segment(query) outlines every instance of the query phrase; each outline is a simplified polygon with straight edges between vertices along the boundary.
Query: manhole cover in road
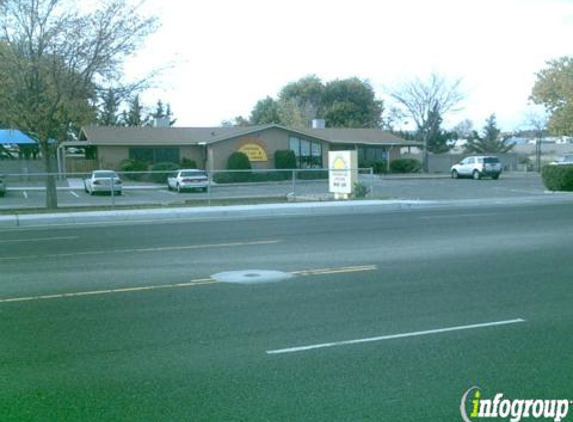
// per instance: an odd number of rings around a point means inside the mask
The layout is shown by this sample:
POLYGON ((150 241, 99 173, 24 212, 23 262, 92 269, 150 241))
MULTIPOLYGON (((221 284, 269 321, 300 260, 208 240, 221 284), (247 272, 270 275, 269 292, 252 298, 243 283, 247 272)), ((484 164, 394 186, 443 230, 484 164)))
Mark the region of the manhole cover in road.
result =
POLYGON ((222 272, 213 275, 210 277, 220 282, 244 284, 267 283, 283 281, 292 277, 292 274, 280 271, 264 270, 246 270, 242 271, 236 271, 222 272))

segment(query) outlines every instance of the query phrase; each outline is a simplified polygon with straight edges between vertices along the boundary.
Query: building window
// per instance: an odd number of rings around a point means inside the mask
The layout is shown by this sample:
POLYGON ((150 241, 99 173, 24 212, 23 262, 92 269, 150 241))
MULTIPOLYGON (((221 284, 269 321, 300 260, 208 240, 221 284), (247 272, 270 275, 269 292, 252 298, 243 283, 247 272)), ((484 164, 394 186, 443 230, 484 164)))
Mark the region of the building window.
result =
POLYGON ((129 158, 132 160, 152 164, 164 162, 179 163, 180 159, 180 152, 179 148, 169 147, 167 148, 130 148, 129 153, 129 158))
POLYGON ((374 162, 381 161, 386 161, 388 157, 388 151, 383 147, 365 146, 367 147, 358 147, 358 159, 361 164, 367 166, 374 162))
POLYGON ((305 139, 301 139, 294 137, 289 137, 289 148, 294 152, 297 163, 297 168, 322 168, 322 144, 319 142, 310 141, 305 139))

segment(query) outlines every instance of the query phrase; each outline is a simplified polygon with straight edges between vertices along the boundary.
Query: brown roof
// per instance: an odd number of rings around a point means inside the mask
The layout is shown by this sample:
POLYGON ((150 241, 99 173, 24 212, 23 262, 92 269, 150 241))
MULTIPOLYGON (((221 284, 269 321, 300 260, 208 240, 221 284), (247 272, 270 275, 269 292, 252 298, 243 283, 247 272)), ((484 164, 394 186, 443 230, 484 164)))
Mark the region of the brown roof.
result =
POLYGON ((392 145, 418 145, 418 143, 405 140, 389 132, 373 128, 328 128, 324 129, 314 129, 304 132, 327 140, 333 143, 351 144, 392 145))
POLYGON ((285 130, 299 136, 306 136, 332 143, 368 145, 392 145, 411 146, 420 145, 416 142, 407 141, 397 136, 379 129, 313 129, 301 130, 284 127, 279 125, 270 124, 257 126, 237 127, 170 128, 160 127, 119 127, 89 126, 81 129, 80 139, 84 140, 93 145, 144 146, 169 145, 186 145, 209 144, 273 128, 285 130))
POLYGON ((80 140, 85 140, 94 145, 141 145, 145 146, 160 145, 190 145, 216 142, 216 141, 246 134, 259 130, 267 128, 267 126, 235 127, 170 128, 160 127, 121 127, 89 126, 81 129, 80 140))

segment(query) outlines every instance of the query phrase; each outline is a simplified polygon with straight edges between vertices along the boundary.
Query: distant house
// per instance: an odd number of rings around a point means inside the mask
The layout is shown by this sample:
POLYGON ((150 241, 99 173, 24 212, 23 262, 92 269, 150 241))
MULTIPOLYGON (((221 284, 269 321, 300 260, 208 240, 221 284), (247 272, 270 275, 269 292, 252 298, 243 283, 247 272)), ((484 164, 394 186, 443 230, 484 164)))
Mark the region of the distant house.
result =
POLYGON ((248 156, 254 169, 275 169, 274 157, 275 151, 291 149, 295 153, 298 168, 325 168, 328 163, 328 151, 339 150, 357 150, 360 163, 399 158, 400 148, 407 146, 420 146, 417 142, 407 141, 390 133, 377 129, 333 129, 329 128, 300 130, 273 124, 259 126, 240 127, 184 128, 160 127, 109 127, 91 126, 83 128, 78 141, 64 143, 63 146, 91 147, 92 155, 99 168, 119 168, 122 161, 129 159, 147 163, 170 162, 179 163, 184 159, 195 161, 198 167, 210 170, 226 169, 228 157, 235 151, 242 151, 248 156))
POLYGON ((508 145, 512 145, 510 144, 517 145, 525 145, 529 143, 530 141, 530 139, 523 137, 516 136, 512 136, 512 137, 505 139, 505 141, 504 142, 508 145))

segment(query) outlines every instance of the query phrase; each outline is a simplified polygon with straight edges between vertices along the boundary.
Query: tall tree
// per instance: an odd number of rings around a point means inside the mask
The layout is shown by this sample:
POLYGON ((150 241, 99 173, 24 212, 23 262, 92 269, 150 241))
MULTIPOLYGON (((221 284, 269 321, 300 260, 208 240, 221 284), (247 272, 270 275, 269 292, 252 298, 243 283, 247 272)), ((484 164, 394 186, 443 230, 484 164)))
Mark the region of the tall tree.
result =
POLYGON ((537 79, 532 91, 531 98, 534 103, 543 105, 550 116, 548 124, 548 128, 551 133, 558 135, 573 135, 573 57, 562 57, 555 60, 549 61, 546 68, 537 73, 537 79))
POLYGON ((422 129, 427 140, 428 151, 437 154, 448 152, 453 146, 449 143, 453 138, 453 133, 442 130, 441 125, 443 120, 435 106, 430 112, 424 127, 422 129))
POLYGON ((98 113, 97 123, 103 126, 119 126, 119 108, 121 101, 114 89, 108 89, 104 92, 102 104, 98 113))
POLYGON ((161 99, 159 99, 156 104, 155 110, 148 116, 147 121, 151 120, 160 119, 165 119, 168 125, 173 126, 177 119, 173 119, 173 115, 170 104, 165 105, 161 99))
POLYGON ((147 124, 150 118, 144 116, 144 108, 141 102, 139 95, 135 95, 130 101, 128 106, 128 110, 124 111, 122 115, 123 124, 126 126, 131 127, 143 126, 147 124))
POLYGON ((278 102, 271 98, 267 96, 266 98, 257 102, 251 113, 250 118, 250 123, 255 125, 272 124, 282 124, 281 119, 279 113, 279 106, 278 102))
POLYGON ((535 167, 536 171, 541 172, 542 138, 546 135, 549 120, 547 115, 533 112, 531 112, 526 114, 525 119, 525 124, 528 129, 534 134, 535 138, 535 167))
POLYGON ((280 99, 278 103, 278 112, 280 120, 284 125, 292 128, 303 129, 309 128, 310 124, 308 110, 302 108, 296 98, 291 98, 289 99, 280 99))
POLYGON ((433 109, 438 112, 440 116, 445 117, 447 113, 456 111, 460 103, 465 97, 460 88, 461 83, 461 79, 450 81, 440 74, 432 73, 427 81, 416 78, 398 87, 390 92, 390 96, 399 104, 404 108, 405 114, 414 121, 420 140, 423 144, 424 155, 423 164, 424 171, 428 170, 428 144, 427 134, 422 129, 427 126, 427 122, 433 109))
POLYGON ((500 137, 501 131, 497 126, 496 117, 493 113, 486 121, 486 123, 482 130, 482 134, 481 136, 476 132, 474 131, 473 135, 468 141, 465 147, 467 153, 485 154, 504 153, 508 152, 513 148, 514 144, 508 144, 500 137))
POLYGON ((316 75, 311 75, 286 85, 280 92, 277 101, 269 97, 257 102, 251 114, 250 120, 251 124, 259 124, 276 123, 295 128, 309 128, 313 119, 318 118, 325 118, 327 127, 381 127, 383 106, 382 101, 376 100, 374 90, 369 82, 354 78, 330 81, 325 85, 316 75))
POLYGON ((375 92, 369 82, 361 80, 357 78, 348 78, 350 79, 332 81, 326 84, 323 100, 324 117, 329 127, 363 128, 377 128, 381 126, 382 120, 383 102, 376 99, 375 92))
MULTIPOLYGON (((87 3, 68 0, 2 0, 0 4, 0 40, 3 44, 0 54, 0 74, 3 80, 0 92, 10 106, 0 109, 0 120, 31 134, 39 140, 48 173, 53 173, 52 144, 66 139, 71 129, 96 120, 95 105, 98 91, 103 87, 117 86, 122 79, 122 62, 135 52, 142 42, 156 27, 156 18, 142 16, 139 12, 141 3, 134 6, 129 0, 116 0, 96 1, 84 13, 79 10, 87 3)), ((46 182, 46 208, 52 209, 57 207, 55 177, 49 176, 46 182)))
POLYGON ((325 87, 320 78, 315 75, 309 75, 294 82, 290 83, 283 87, 279 94, 278 100, 282 108, 287 108, 288 112, 281 116, 282 123, 289 126, 300 126, 300 122, 296 120, 293 122, 286 120, 289 116, 301 116, 304 121, 303 127, 309 127, 312 120, 320 116, 322 112, 324 93, 325 87), (293 108, 299 109, 294 113, 293 108))
POLYGON ((473 123, 470 119, 465 119, 457 124, 452 130, 456 139, 466 139, 473 135, 473 123))
POLYGON ((241 115, 239 115, 234 118, 230 119, 226 119, 221 122, 221 126, 226 128, 239 127, 247 127, 252 125, 252 124, 249 119, 247 119, 241 115))

